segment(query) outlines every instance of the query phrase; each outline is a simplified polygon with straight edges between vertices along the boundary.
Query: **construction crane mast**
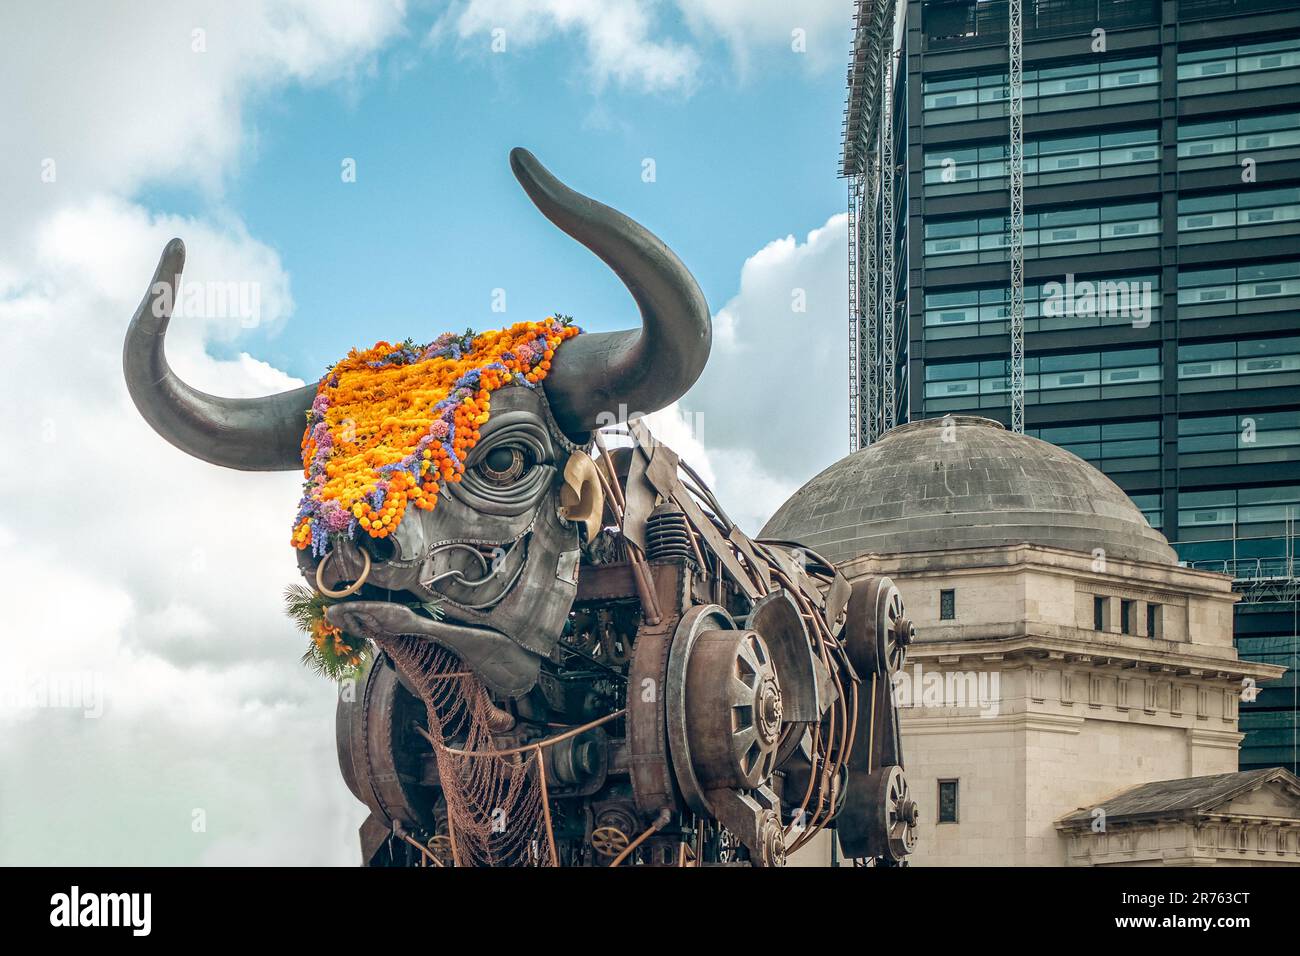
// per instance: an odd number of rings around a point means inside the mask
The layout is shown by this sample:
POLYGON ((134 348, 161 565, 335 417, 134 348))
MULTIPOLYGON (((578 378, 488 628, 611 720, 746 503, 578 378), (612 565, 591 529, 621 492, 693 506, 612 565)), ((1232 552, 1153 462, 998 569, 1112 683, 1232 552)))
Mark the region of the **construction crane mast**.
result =
POLYGON ((880 431, 884 432, 896 425, 895 368, 895 335, 896 331, 894 213, 895 178, 893 112, 894 60, 893 50, 894 34, 893 12, 892 8, 881 35, 881 118, 879 126, 880 188, 880 321, 881 325, 880 400, 880 431))
POLYGON ((1009 0, 1009 79, 1008 102, 1009 134, 1009 175, 1010 345, 1010 390, 1012 432, 1024 433, 1024 369, 1025 363, 1024 340, 1024 205, 1023 182, 1023 21, 1021 0, 1009 0))

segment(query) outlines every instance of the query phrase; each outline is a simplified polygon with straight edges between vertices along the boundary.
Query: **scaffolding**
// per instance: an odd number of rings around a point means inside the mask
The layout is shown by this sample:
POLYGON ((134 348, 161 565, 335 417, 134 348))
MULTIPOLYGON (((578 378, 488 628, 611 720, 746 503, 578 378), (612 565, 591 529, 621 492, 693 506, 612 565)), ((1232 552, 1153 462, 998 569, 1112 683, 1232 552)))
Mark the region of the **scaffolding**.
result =
POLYGON ((848 72, 848 103, 845 113, 841 176, 848 180, 849 294, 849 450, 867 447, 897 421, 896 370, 898 329, 895 281, 895 218, 896 166, 894 152, 892 99, 894 86, 895 0, 859 0, 855 3, 853 52, 848 72))
POLYGON ((1223 559, 1201 559, 1188 563, 1191 568, 1229 575, 1233 578, 1233 590, 1240 594, 1242 604, 1297 604, 1300 600, 1300 569, 1297 565, 1297 552, 1300 541, 1300 521, 1289 509, 1284 522, 1283 539, 1284 555, 1279 557, 1238 557, 1239 542, 1250 542, 1255 539, 1239 537, 1237 525, 1233 522, 1232 535, 1232 557, 1223 559))

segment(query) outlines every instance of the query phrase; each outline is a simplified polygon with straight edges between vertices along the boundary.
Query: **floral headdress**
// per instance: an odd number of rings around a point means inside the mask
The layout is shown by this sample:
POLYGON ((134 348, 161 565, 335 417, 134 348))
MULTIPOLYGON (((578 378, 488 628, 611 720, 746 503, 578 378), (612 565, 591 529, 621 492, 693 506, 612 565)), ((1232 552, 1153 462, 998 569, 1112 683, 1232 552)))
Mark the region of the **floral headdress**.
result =
POLYGON ((581 331, 564 315, 538 322, 527 322, 485 333, 444 334, 426 345, 380 342, 366 350, 354 349, 323 377, 310 411, 302 444, 305 484, 291 539, 294 546, 323 556, 333 537, 355 538, 363 533, 379 539, 397 530, 408 505, 433 510, 443 483, 460 481, 467 455, 479 439, 479 428, 489 420, 491 391, 512 384, 533 388, 547 376, 556 347, 581 331))

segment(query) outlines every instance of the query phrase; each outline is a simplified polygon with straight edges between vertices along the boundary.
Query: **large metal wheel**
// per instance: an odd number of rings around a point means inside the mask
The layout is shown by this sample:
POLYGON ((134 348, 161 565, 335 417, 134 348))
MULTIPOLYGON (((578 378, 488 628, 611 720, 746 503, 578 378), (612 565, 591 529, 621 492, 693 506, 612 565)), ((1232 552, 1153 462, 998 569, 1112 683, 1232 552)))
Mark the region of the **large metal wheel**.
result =
POLYGON ((888 677, 901 670, 905 663, 907 649, 914 639, 915 629, 906 614, 900 592, 890 578, 882 576, 856 582, 849 602, 846 641, 853 665, 862 673, 873 671, 888 677))
POLYGON ((346 785, 386 828, 397 822, 436 833, 437 817, 433 808, 439 793, 428 747, 414 728, 428 723, 424 704, 406 688, 388 657, 380 654, 359 675, 350 693, 340 694, 336 712, 336 738, 338 761, 346 785))
POLYGON ((786 865, 787 855, 783 829, 775 812, 768 810, 764 812, 758 828, 758 837, 757 844, 751 851, 752 865, 758 867, 782 867, 786 865))
POLYGON ((685 727, 696 776, 704 790, 753 788, 769 778, 773 772, 783 717, 783 704, 779 680, 767 645, 755 631, 711 630, 699 633, 686 664, 685 727))
POLYGON ((887 587, 881 589, 876 623, 878 666, 880 672, 891 676, 901 670, 905 662, 907 649, 914 639, 915 629, 905 612, 901 595, 897 587, 890 582, 887 587))
MULTIPOLYGON (((665 763, 683 799, 692 811, 701 816, 714 816, 704 791, 711 788, 698 778, 695 769, 700 760, 693 750, 698 735, 687 732, 692 722, 688 716, 689 689, 687 676, 695 645, 703 634, 734 629, 733 621, 723 608, 713 605, 695 605, 684 614, 674 631, 667 651, 666 672, 660 685, 665 699, 661 711, 664 729, 659 732, 667 737, 671 761, 665 763)), ((636 721, 644 723, 640 717, 641 709, 633 710, 633 700, 629 700, 629 723, 636 721)), ((629 735, 634 735, 639 728, 629 726, 629 735)), ((635 665, 632 674, 639 679, 635 665)))
POLYGON ((903 862, 916 846, 917 806, 910 796, 910 792, 902 767, 890 766, 872 772, 870 790, 873 794, 878 815, 876 845, 876 855, 887 863, 896 864, 903 862))

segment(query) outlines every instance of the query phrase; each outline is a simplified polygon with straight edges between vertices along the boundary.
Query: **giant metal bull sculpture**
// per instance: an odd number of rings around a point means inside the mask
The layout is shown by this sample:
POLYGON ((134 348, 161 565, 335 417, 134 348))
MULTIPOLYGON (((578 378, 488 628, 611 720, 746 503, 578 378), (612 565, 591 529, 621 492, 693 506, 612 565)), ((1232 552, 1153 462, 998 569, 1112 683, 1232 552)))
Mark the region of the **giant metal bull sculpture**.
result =
MULTIPOLYGON (((562 185, 525 150, 515 149, 510 164, 529 197, 552 222, 604 260, 627 286, 642 313, 638 330, 580 335, 555 348, 539 387, 499 387, 460 473, 437 487, 436 502, 379 535, 316 537, 298 552, 301 571, 327 603, 328 624, 376 649, 338 703, 339 763, 349 787, 372 812, 361 830, 362 862, 372 865, 778 864, 824 829, 834 830, 846 858, 899 865, 913 846, 917 811, 903 779, 896 712, 888 690, 913 634, 895 589, 886 578, 849 583, 828 562, 790 543, 752 541, 735 526, 695 473, 652 437, 635 415, 623 428, 618 411, 662 409, 685 393, 704 368, 711 345, 710 311, 694 278, 666 245, 635 221, 562 185), (629 442, 606 450, 602 429, 629 442)), ((242 471, 304 468, 304 422, 322 385, 255 399, 225 399, 194 390, 172 373, 164 354, 164 338, 184 259, 183 244, 171 242, 126 336, 123 372, 140 414, 166 439, 194 457, 242 471)))

